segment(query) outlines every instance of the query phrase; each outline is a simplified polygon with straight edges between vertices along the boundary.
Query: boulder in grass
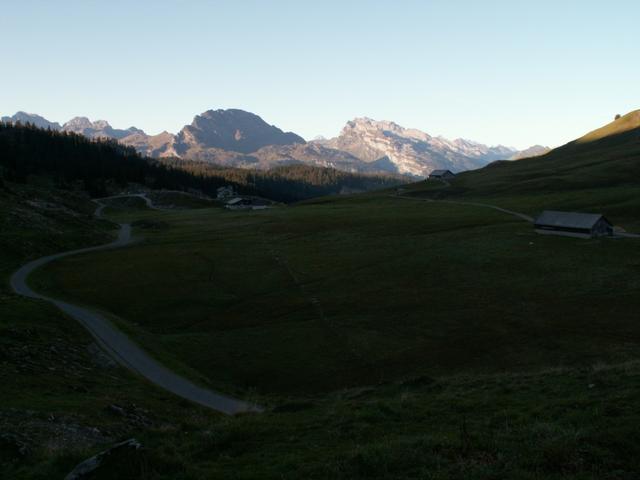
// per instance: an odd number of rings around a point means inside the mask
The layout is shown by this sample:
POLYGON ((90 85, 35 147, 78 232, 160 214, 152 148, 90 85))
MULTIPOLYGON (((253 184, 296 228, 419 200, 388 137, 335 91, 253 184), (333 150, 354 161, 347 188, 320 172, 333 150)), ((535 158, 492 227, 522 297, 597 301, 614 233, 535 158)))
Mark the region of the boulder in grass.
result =
POLYGON ((139 478, 139 474, 144 467, 144 461, 139 454, 143 446, 134 438, 121 442, 91 457, 77 465, 65 478, 65 480, 82 480, 102 478, 105 473, 112 476, 108 478, 139 478))

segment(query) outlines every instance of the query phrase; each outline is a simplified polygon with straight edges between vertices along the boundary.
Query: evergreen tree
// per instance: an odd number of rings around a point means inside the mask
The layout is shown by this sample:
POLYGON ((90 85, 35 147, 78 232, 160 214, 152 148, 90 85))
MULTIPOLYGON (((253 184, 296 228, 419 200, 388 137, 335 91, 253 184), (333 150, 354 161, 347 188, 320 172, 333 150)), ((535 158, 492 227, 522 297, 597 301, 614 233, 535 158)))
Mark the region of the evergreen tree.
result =
POLYGON ((229 185, 242 194, 263 196, 278 201, 290 202, 322 195, 339 193, 342 189, 365 190, 395 185, 402 182, 397 177, 362 175, 343 172, 332 169, 298 165, 285 166, 266 171, 225 168, 207 163, 173 158, 156 160, 142 157, 132 148, 124 146, 113 140, 93 140, 73 133, 39 129, 32 124, 18 125, 0 123, 0 165, 7 181, 25 183, 31 175, 48 175, 60 187, 81 183, 91 196, 102 196, 107 194, 106 184, 113 183, 123 186, 129 183, 136 183, 151 188, 181 190, 197 190, 215 197, 217 187, 229 185))

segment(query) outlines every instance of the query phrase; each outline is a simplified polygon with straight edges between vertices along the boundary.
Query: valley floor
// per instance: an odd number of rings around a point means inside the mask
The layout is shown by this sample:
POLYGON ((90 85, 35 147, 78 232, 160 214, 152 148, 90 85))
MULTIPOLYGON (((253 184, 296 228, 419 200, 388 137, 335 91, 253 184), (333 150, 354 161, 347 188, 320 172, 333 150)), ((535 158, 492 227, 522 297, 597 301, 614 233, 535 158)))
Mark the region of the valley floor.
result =
MULTIPOLYGON (((529 223, 505 213, 462 205, 407 201, 383 192, 344 198, 329 198, 262 212, 228 212, 213 207, 161 213, 131 200, 105 211, 109 218, 132 223, 139 243, 125 249, 70 257, 35 273, 32 287, 104 310, 124 330, 165 363, 200 383, 229 393, 253 395, 270 408, 264 414, 225 418, 178 400, 117 367, 102 367, 95 380, 73 376, 70 368, 56 382, 45 366, 65 361, 79 368, 90 338, 51 307, 3 293, 16 315, 2 317, 7 334, 5 364, 16 389, 1 394, 5 430, 16 437, 20 424, 42 425, 50 415, 79 430, 107 432, 84 447, 76 439, 54 450, 42 446, 64 435, 40 426, 23 455, 10 451, 19 441, 5 441, 1 458, 14 478, 49 478, 50 472, 67 473, 80 458, 134 434, 146 447, 134 459, 111 466, 120 478, 548 478, 630 479, 638 471, 635 406, 640 397, 636 313, 640 308, 637 245, 633 239, 584 240, 536 236, 529 223), (40 374, 21 375, 20 345, 33 345, 40 374), (53 337, 64 340, 63 352, 77 352, 78 358, 48 357, 53 337)), ((533 215, 537 207, 505 201, 497 204, 533 215)), ((5 276, 18 261, 6 256, 5 276)), ((95 243, 107 233, 96 230, 95 243)), ((432 194, 415 189, 410 195, 432 194)))
POLYGON ((258 212, 229 212, 214 208, 172 212, 139 211, 119 214, 152 226, 135 230, 141 242, 129 248, 70 258, 39 271, 33 284, 71 300, 97 306, 115 315, 123 328, 158 357, 191 371, 216 387, 234 392, 255 388, 261 394, 305 394, 390 381, 406 375, 500 371, 582 363, 586 360, 624 360, 637 353, 633 340, 640 336, 635 319, 640 299, 635 293, 640 285, 633 256, 635 240, 609 239, 577 240, 535 235, 530 223, 500 211, 452 203, 414 202, 377 193, 258 212))

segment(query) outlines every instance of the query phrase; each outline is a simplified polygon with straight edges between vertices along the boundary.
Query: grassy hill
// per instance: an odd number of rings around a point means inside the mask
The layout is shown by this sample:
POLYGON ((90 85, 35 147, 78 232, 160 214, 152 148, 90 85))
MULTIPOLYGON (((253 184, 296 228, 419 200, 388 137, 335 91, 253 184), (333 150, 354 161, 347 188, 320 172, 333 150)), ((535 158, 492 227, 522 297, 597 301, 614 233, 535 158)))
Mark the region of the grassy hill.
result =
POLYGON ((512 162, 500 162, 476 171, 462 173, 453 183, 452 192, 456 194, 462 193, 469 195, 537 194, 542 195, 559 192, 566 193, 576 190, 589 189, 605 189, 624 186, 637 187, 637 176, 640 171, 640 112, 633 112, 603 129, 610 129, 611 125, 615 125, 626 120, 636 118, 635 128, 627 128, 623 131, 614 131, 612 135, 601 137, 594 132, 580 139, 558 148, 543 156, 512 162))
POLYGON ((578 144, 596 141, 607 137, 616 136, 640 128, 640 110, 636 110, 629 113, 600 128, 588 133, 576 141, 578 144))
POLYGON ((412 185, 408 194, 443 199, 475 199, 498 204, 534 215, 545 209, 561 209, 602 212, 606 214, 613 222, 631 229, 640 229, 638 210, 640 204, 640 111, 635 111, 577 140, 555 149, 543 156, 511 162, 507 161, 497 162, 482 169, 459 174, 447 187, 439 182, 428 181, 412 185))
MULTIPOLYGON (((181 429, 182 423, 192 416, 214 419, 219 416, 193 405, 189 405, 145 382, 118 365, 101 351, 91 336, 78 324, 47 303, 15 296, 9 289, 8 280, 11 273, 27 260, 51 253, 105 242, 113 236, 113 225, 109 222, 95 220, 92 215, 95 205, 84 192, 59 191, 51 188, 50 181, 41 178, 29 185, 7 183, 0 187, 0 383, 0 478, 27 479, 63 478, 77 463, 109 445, 147 430, 157 428, 181 429)), ((120 478, 140 478, 137 464, 120 478)))

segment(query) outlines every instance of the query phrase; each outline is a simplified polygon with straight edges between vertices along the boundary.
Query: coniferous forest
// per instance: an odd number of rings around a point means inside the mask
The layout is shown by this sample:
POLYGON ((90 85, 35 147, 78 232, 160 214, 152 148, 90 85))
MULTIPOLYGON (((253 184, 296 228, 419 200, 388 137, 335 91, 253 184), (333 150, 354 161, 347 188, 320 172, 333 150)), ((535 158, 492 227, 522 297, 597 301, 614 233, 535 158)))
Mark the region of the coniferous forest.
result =
POLYGON ((263 196, 277 201, 290 202, 345 191, 357 191, 388 187, 403 182, 401 178, 389 176, 354 174, 333 169, 298 165, 275 168, 271 170, 252 170, 222 167, 203 162, 191 161, 177 158, 155 159, 140 156, 133 148, 120 145, 114 140, 104 139, 94 140, 74 133, 40 129, 30 124, 15 124, 0 123, 0 179, 18 183, 26 183, 31 175, 45 175, 52 178, 57 188, 69 188, 79 183, 93 197, 108 195, 107 185, 114 184, 124 186, 132 182, 154 189, 197 190, 214 197, 218 186, 233 185, 240 193, 263 196))

